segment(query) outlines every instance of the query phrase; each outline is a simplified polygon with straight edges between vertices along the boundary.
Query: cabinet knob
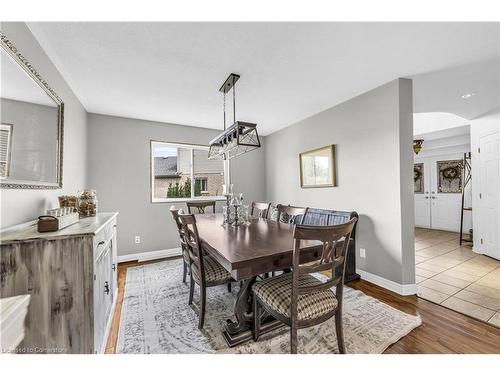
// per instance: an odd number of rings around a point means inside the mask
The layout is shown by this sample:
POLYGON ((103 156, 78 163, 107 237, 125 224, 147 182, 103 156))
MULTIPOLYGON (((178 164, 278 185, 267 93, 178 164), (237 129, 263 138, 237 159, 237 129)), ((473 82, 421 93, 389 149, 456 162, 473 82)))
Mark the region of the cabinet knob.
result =
POLYGON ((113 271, 116 271, 116 264, 113 263, 112 266, 113 271))
POLYGON ((110 292, 109 283, 107 280, 104 284, 104 291, 108 296, 110 292))
POLYGON ((104 241, 100 241, 97 246, 101 246, 104 245, 105 242, 104 241))

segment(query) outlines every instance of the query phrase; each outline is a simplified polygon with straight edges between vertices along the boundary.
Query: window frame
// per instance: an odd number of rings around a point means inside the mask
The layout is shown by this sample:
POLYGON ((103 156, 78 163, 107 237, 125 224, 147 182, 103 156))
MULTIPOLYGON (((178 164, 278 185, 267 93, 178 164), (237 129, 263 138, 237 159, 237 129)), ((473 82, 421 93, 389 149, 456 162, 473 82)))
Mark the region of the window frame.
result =
POLYGON ((194 177, 195 182, 194 182, 196 187, 196 181, 200 181, 200 189, 202 193, 204 192, 208 192, 208 178, 206 177, 197 177, 199 178, 194 177), (206 189, 203 189, 203 184, 205 184, 206 189))
MULTIPOLYGON (((223 196, 204 196, 194 197, 194 185, 195 181, 194 174, 194 150, 203 150, 208 152, 209 146, 197 144, 193 144, 174 142, 155 140, 150 140, 150 199, 151 203, 170 203, 179 202, 202 201, 207 200, 224 201, 227 199, 223 196), (154 175, 154 157, 153 152, 155 144, 161 144, 170 147, 189 149, 191 157, 190 162, 191 193, 191 198, 155 198, 154 183, 155 178, 154 175)), ((223 162, 223 180, 225 185, 229 179, 229 161, 225 160, 223 162)))

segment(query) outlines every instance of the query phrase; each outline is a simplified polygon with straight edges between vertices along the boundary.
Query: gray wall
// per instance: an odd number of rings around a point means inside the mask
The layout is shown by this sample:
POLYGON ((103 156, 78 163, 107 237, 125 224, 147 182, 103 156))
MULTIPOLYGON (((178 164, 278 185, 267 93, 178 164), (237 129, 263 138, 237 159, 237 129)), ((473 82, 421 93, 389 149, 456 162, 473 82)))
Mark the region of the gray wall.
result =
POLYGON ((1 200, 1 220, 0 227, 3 228, 26 221, 35 219, 47 209, 58 206, 57 196, 64 194, 74 194, 86 184, 87 131, 86 127, 87 115, 83 107, 61 75, 55 67, 25 24, 20 22, 2 22, 0 28, 5 35, 11 40, 24 56, 35 68, 61 98, 65 104, 63 183, 63 189, 47 190, 5 189, 0 190, 1 200))
POLYGON ((360 215, 357 233, 357 264, 358 268, 400 284, 414 284, 414 257, 413 232, 414 210, 413 206, 412 105, 412 92, 411 81, 400 79, 391 82, 272 134, 266 137, 266 187, 267 199, 273 202, 349 211, 356 210, 360 215), (300 152, 324 146, 330 144, 337 144, 337 188, 300 189, 298 156, 300 152), (359 258, 359 247, 366 248, 366 259, 359 258))
MULTIPOLYGON (((173 203, 151 203, 150 182, 150 140, 178 143, 207 144, 219 131, 206 129, 94 114, 89 114, 88 155, 88 163, 89 187, 97 190, 100 211, 119 211, 118 224, 118 255, 125 255, 150 251, 170 249, 179 247, 177 230, 168 210, 173 203), (141 243, 136 245, 133 238, 137 235, 141 235, 141 243)), ((236 159, 231 162, 231 176, 236 192, 243 192, 246 201, 265 199, 265 150, 261 148, 236 159)), ((184 203, 176 203, 177 206, 186 208, 184 203)))
POLYGON ((9 177, 13 179, 56 183, 57 179, 58 125, 58 108, 50 106, 9 99, 1 98, 1 123, 12 124, 12 142, 9 177))

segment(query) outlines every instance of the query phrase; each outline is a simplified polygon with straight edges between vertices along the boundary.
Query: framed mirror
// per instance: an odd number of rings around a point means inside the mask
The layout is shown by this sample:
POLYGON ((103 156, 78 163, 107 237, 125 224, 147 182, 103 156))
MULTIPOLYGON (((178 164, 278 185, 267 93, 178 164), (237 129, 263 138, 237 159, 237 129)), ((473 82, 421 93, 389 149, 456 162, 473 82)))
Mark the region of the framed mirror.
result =
POLYGON ((0 133, 0 183, 2 188, 31 189, 56 189, 62 187, 63 132, 64 104, 59 97, 41 77, 34 68, 23 56, 10 40, 0 31, 1 44, 0 53, 0 80, 1 84, 0 91, 1 124, 0 133))

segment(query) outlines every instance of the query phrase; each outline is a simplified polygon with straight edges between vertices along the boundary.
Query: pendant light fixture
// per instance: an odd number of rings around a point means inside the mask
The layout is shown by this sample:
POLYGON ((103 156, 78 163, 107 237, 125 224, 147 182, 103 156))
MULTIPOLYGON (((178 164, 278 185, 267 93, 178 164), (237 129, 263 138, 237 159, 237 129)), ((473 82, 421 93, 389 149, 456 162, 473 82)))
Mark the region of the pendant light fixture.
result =
POLYGON ((224 119, 224 131, 215 138, 210 141, 208 159, 231 159, 260 147, 260 140, 256 128, 257 124, 246 122, 236 121, 235 90, 235 84, 241 76, 231 73, 220 88, 219 91, 223 93, 224 99, 223 105, 224 119), (233 123, 230 127, 226 128, 226 94, 232 89, 233 95, 233 123))

